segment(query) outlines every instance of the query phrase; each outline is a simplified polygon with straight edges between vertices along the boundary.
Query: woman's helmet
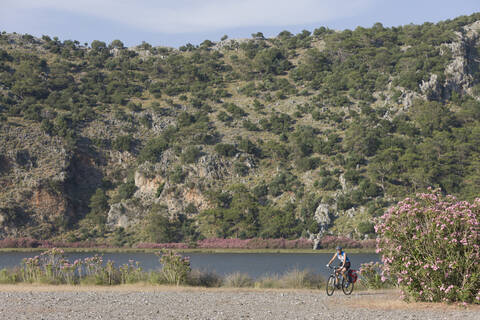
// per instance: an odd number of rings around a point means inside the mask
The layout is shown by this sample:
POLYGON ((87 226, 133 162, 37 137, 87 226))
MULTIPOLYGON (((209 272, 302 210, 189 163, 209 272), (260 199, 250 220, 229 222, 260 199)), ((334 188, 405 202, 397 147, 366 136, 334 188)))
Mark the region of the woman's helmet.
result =
POLYGON ((337 246, 336 249, 336 250, 340 250, 341 252, 342 248, 341 246, 337 246))

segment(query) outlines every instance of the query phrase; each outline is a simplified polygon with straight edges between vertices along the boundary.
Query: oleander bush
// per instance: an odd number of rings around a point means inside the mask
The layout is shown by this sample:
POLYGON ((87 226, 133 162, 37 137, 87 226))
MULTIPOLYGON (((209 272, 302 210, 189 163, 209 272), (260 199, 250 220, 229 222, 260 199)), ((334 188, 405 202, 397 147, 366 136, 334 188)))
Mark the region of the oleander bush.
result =
POLYGON ((191 271, 190 262, 189 257, 184 257, 179 254, 172 251, 173 250, 162 249, 158 254, 162 267, 161 272, 167 284, 179 285, 185 283, 188 275, 191 271))
POLYGON ((396 278, 406 297, 418 301, 436 301, 474 303, 480 304, 480 198, 476 198, 473 202, 459 201, 453 196, 441 194, 439 190, 429 189, 429 193, 421 193, 412 198, 407 198, 389 209, 379 220, 375 228, 378 235, 377 252, 381 254, 385 269, 384 276, 391 276, 396 278))
POLYGON ((359 284, 363 287, 369 289, 375 289, 388 288, 394 286, 395 284, 391 278, 386 278, 382 273, 384 268, 382 263, 377 262, 363 263, 358 271, 359 279, 359 284))
POLYGON ((23 259, 21 267, 11 270, 4 269, 0 273, 0 282, 7 283, 21 282, 36 283, 61 284, 84 284, 111 285, 133 283, 146 280, 146 275, 138 263, 131 259, 128 264, 124 264, 118 267, 110 259, 104 263, 102 256, 97 255, 76 260, 72 262, 65 258, 63 249, 52 248, 34 257, 23 259))

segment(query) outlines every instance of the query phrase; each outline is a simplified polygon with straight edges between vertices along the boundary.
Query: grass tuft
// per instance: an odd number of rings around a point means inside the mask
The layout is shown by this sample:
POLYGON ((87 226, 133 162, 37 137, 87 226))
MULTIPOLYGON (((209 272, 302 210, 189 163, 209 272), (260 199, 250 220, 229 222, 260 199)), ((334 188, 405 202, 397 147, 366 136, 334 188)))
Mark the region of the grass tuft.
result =
POLYGON ((249 287, 253 287, 254 283, 253 279, 247 274, 238 272, 236 272, 226 276, 223 282, 224 286, 228 287, 241 288, 249 287))

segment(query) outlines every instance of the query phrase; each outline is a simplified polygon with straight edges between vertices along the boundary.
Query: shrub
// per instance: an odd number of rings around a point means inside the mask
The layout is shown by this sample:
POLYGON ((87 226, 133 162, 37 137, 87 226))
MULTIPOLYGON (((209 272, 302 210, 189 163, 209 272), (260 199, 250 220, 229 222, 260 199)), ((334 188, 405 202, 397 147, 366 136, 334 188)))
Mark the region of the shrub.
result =
POLYGON ((184 172, 181 166, 177 165, 178 166, 175 166, 173 170, 169 173, 169 177, 172 182, 176 184, 183 183, 187 174, 184 172))
POLYGON ((158 253, 162 266, 161 273, 165 279, 166 283, 170 284, 179 285, 186 282, 188 274, 191 270, 189 257, 183 257, 179 254, 175 253, 171 250, 164 249, 158 253))
POLYGON ((311 272, 307 270, 303 270, 293 269, 284 274, 281 278, 281 280, 283 283, 283 287, 288 288, 293 288, 297 289, 302 288, 318 288, 323 283, 322 278, 318 275, 311 272))
POLYGON ((241 118, 246 116, 247 114, 243 109, 232 103, 226 103, 224 106, 225 109, 235 118, 241 118))
POLYGON ((201 155, 201 151, 198 147, 194 146, 188 146, 182 154, 181 158, 184 163, 195 163, 197 160, 201 155))
POLYGON ((384 277, 382 277, 383 265, 378 262, 375 263, 373 262, 361 264, 359 271, 360 281, 361 285, 368 289, 377 289, 390 287, 394 284, 391 280, 384 277))
POLYGON ((10 270, 3 268, 5 269, 0 270, 0 284, 12 284, 16 283, 20 281, 20 276, 16 270, 10 270))
POLYGON ((138 159, 139 162, 142 163, 146 161, 149 161, 153 163, 157 162, 159 160, 162 153, 164 151, 168 148, 168 141, 162 136, 149 140, 140 152, 138 159))
POLYGON ((235 155, 237 152, 236 148, 234 145, 228 144, 217 144, 215 147, 215 151, 220 155, 228 157, 236 156, 235 155))
POLYGON ((145 233, 149 240, 158 243, 165 243, 172 242, 178 240, 178 229, 176 224, 174 221, 170 221, 168 217, 161 212, 153 212, 147 216, 146 222, 146 226, 144 227, 145 233))
POLYGON ((120 200, 124 199, 128 199, 132 197, 137 189, 136 184, 135 186, 135 182, 132 178, 132 180, 129 180, 125 183, 119 186, 121 187, 118 188, 117 195, 118 199, 120 200))
POLYGON ((268 275, 260 278, 256 280, 254 286, 257 288, 282 288, 282 284, 278 276, 279 275, 268 275))
MULTIPOLYGON (((296 162, 296 164, 299 170, 301 170, 303 172, 316 169, 320 163, 320 158, 314 157, 301 157, 303 158, 299 158, 296 162)), ((332 177, 328 177, 326 178, 330 178, 332 177)))
POLYGON ((292 289, 311 288, 319 288, 324 285, 325 281, 319 274, 316 274, 308 270, 302 270, 294 269, 287 272, 280 277, 277 275, 270 275, 264 276, 260 278, 255 281, 255 287, 260 288, 288 288, 292 289))
POLYGON ((122 135, 124 136, 119 136, 115 138, 112 144, 113 148, 118 151, 124 152, 125 151, 130 151, 130 150, 132 147, 133 141, 133 137, 130 135, 122 135))
POLYGON ((249 167, 245 164, 242 162, 235 162, 234 165, 234 171, 237 175, 241 176, 245 176, 247 175, 249 171, 249 167))
POLYGON ((188 273, 186 283, 191 286, 212 287, 220 287, 223 281, 222 277, 216 273, 211 271, 203 271, 195 269, 188 273))
POLYGON ((217 119, 224 123, 229 124, 231 121, 232 123, 233 118, 230 116, 224 111, 220 111, 217 116, 217 119))
POLYGON ((247 274, 236 272, 226 276, 224 280, 224 285, 228 287, 242 288, 245 287, 252 287, 253 285, 253 279, 247 274))
POLYGON ((249 131, 260 131, 260 128, 254 123, 247 119, 248 120, 244 120, 242 123, 243 128, 247 129, 249 131))
POLYGON ((89 217, 98 225, 106 223, 106 217, 105 213, 108 208, 108 199, 106 195, 104 190, 100 188, 97 188, 95 193, 91 196, 89 205, 90 209, 89 217))
POLYGON ((322 177, 318 184, 320 188, 324 189, 325 190, 333 191, 338 189, 342 186, 341 185, 338 179, 334 177, 328 176, 324 177, 322 177))
POLYGON ((374 224, 370 222, 366 221, 362 221, 364 222, 360 222, 357 227, 357 231, 361 234, 374 234, 375 230, 374 229, 374 224))
POLYGON ((129 259, 129 263, 121 265, 118 269, 120 272, 121 280, 119 281, 123 284, 128 284, 135 283, 141 281, 145 279, 145 275, 138 261, 130 260, 129 259))
POLYGON ((480 199, 476 199, 473 203, 458 201, 452 196, 442 196, 439 191, 429 189, 428 193, 418 194, 413 198, 407 198, 391 208, 379 220, 375 228, 377 233, 380 237, 377 244, 377 252, 382 253, 382 260, 385 265, 385 275, 394 276, 406 295, 416 301, 445 301, 452 302, 457 301, 469 303, 480 303, 480 266, 478 262, 480 258, 480 199))

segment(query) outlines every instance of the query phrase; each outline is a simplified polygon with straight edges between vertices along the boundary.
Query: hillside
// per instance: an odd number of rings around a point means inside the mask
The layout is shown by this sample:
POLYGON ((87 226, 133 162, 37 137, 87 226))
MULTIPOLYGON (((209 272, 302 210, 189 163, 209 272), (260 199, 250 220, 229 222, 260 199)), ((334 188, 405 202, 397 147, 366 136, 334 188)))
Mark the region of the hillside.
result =
POLYGON ((279 238, 320 237, 326 234, 345 235, 359 239, 374 236, 373 220, 399 199, 432 186, 463 199, 477 197, 480 180, 480 90, 479 78, 480 13, 438 23, 385 28, 379 22, 371 28, 335 31, 323 27, 294 35, 287 31, 267 40, 261 33, 253 34, 251 39, 212 41, 206 40, 199 47, 188 44, 177 49, 152 46, 146 43, 127 49, 119 39, 109 44, 98 41, 83 45, 76 41, 60 41, 56 38, 1 33, 0 41, 0 238, 29 236, 39 239, 60 239, 70 241, 98 240, 124 246, 139 242, 193 242, 202 238, 279 238))

